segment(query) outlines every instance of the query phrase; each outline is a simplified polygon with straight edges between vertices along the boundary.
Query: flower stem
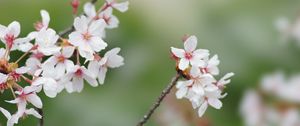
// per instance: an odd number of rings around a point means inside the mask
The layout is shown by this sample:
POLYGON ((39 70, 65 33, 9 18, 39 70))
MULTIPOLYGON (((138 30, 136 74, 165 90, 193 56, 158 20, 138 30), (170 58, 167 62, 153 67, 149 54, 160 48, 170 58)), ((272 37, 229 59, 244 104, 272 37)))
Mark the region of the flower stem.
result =
POLYGON ((37 126, 44 126, 44 114, 43 109, 38 109, 38 113, 42 116, 40 120, 39 118, 39 125, 37 126))
POLYGON ((19 62, 26 56, 30 53, 30 50, 25 53, 18 59, 17 60, 15 63, 18 63, 19 62))
POLYGON ((172 88, 174 87, 181 76, 180 72, 179 74, 178 72, 172 79, 169 85, 165 88, 157 99, 156 101, 148 111, 143 117, 137 124, 136 126, 142 126, 149 120, 151 116, 154 112, 160 105, 162 101, 163 101, 167 94, 169 94, 172 88))
POLYGON ((76 50, 76 55, 77 65, 80 65, 80 58, 79 53, 79 49, 76 50))
POLYGON ((16 96, 14 91, 11 85, 10 87, 9 87, 12 93, 14 98, 16 99, 16 96))

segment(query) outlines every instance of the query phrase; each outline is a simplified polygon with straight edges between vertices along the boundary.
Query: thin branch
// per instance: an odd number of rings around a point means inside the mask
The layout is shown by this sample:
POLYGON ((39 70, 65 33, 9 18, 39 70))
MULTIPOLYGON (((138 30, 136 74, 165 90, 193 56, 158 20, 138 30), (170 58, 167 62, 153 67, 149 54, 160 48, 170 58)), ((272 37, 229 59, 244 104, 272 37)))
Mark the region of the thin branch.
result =
POLYGON ((42 116, 40 120, 39 121, 39 125, 37 126, 44 126, 44 114, 43 109, 38 109, 38 113, 42 116))
MULTIPOLYGON (((71 26, 60 32, 59 31, 59 36, 64 36, 70 33, 75 30, 73 26, 74 25, 71 26)), ((91 3, 94 4, 99 0, 91 0, 91 3)), ((83 15, 83 14, 82 13, 82 15, 83 15)))
POLYGON ((156 101, 148 111, 146 115, 144 115, 142 119, 141 118, 140 122, 138 122, 136 126, 142 126, 149 120, 151 116, 154 112, 160 105, 162 101, 163 101, 167 94, 169 94, 172 88, 174 87, 181 76, 181 74, 179 73, 175 75, 172 79, 169 85, 163 90, 161 94, 157 99, 156 101))

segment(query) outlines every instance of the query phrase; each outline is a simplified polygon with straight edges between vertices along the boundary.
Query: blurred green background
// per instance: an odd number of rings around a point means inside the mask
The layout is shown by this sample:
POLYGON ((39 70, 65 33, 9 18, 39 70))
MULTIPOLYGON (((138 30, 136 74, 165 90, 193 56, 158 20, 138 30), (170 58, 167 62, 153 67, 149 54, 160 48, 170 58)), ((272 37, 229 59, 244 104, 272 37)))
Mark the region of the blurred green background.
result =
MULTIPOLYGON (((241 126, 242 122, 238 112, 239 102, 244 90, 250 87, 255 87, 263 74, 280 69, 292 73, 297 73, 300 69, 300 49, 297 43, 280 43, 280 37, 274 26, 274 21, 281 16, 286 16, 292 20, 297 16, 300 9, 300 1, 295 0, 175 0, 130 0, 129 11, 125 13, 113 12, 118 16, 121 23, 119 28, 108 31, 106 40, 109 44, 108 48, 121 47, 121 55, 125 57, 125 65, 120 68, 109 71, 105 84, 96 88, 85 85, 83 92, 70 94, 63 92, 54 99, 45 97, 43 93, 39 93, 44 103, 45 119, 45 126, 134 126, 150 106, 175 73, 174 66, 174 61, 170 59, 169 50, 171 46, 182 47, 181 38, 184 34, 196 35, 198 39, 198 47, 209 49, 212 54, 218 54, 221 61, 220 67, 222 75, 228 72, 236 73, 226 91, 230 94, 223 101, 225 106, 220 110, 208 109, 205 118, 209 118, 213 126, 241 126)), ((72 24, 73 18, 71 14, 70 0, 0 0, 0 24, 6 25, 15 20, 21 23, 23 37, 33 30, 33 23, 40 19, 39 11, 44 8, 50 13, 51 19, 50 26, 59 32, 72 24)), ((4 100, 12 99, 10 92, 0 93, 0 106, 14 111, 15 106, 5 103, 4 100)), ((30 117, 24 120, 20 120, 19 126, 32 126, 37 124, 37 118, 30 117)), ((153 117, 147 125, 152 126, 159 125, 153 117)), ((3 115, 0 115, 0 123, 5 126, 6 120, 3 115)), ((17 59, 20 54, 14 52, 11 59, 17 59)), ((96 6, 100 7, 104 0, 99 0, 96 6)), ((177 100, 179 103, 186 100, 177 100)), ((157 112, 155 116, 160 117, 157 112)), ((175 97, 173 94, 168 97, 175 97)))

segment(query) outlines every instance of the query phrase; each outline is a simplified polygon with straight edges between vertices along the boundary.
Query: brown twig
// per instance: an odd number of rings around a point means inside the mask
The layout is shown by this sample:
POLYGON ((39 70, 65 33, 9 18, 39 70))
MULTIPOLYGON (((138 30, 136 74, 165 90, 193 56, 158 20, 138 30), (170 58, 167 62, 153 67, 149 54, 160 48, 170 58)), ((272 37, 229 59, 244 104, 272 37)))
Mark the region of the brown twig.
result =
POLYGON ((42 116, 40 120, 39 121, 39 125, 37 126, 44 126, 44 114, 43 109, 38 109, 38 113, 42 116))
POLYGON ((162 101, 163 101, 167 94, 169 94, 172 88, 174 87, 181 76, 182 75, 178 73, 178 74, 175 75, 175 77, 173 77, 169 85, 163 90, 161 94, 157 99, 156 101, 148 111, 146 115, 144 115, 142 119, 141 118, 140 122, 138 122, 136 126, 142 126, 149 120, 151 116, 154 112, 160 105, 162 101))

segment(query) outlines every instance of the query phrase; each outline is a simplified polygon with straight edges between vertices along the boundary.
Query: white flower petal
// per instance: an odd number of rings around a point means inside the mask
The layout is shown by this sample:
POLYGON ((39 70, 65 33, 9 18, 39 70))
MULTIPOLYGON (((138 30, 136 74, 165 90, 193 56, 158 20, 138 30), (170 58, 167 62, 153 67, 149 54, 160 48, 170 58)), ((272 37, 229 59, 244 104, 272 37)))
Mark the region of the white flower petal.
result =
POLYGON ((74 92, 74 90, 72 82, 69 81, 65 83, 65 87, 67 92, 70 93, 74 92))
POLYGON ((113 4, 112 6, 116 9, 121 12, 126 12, 128 9, 129 3, 127 0, 126 2, 118 3, 113 4))
POLYGON ((198 83, 197 83, 193 85, 192 88, 193 91, 201 96, 205 95, 204 94, 204 89, 202 85, 198 83))
POLYGON ((106 67, 101 67, 98 75, 98 80, 100 84, 104 84, 105 79, 106 75, 107 69, 106 67))
POLYGON ((81 92, 83 89, 84 83, 83 82, 83 78, 80 78, 74 77, 72 81, 73 85, 73 87, 74 91, 81 92))
POLYGON ((33 105, 38 108, 42 108, 43 105, 41 100, 40 97, 39 97, 34 93, 35 94, 31 94, 27 95, 26 99, 33 105))
POLYGON ((7 29, 8 31, 7 30, 8 34, 11 34, 15 36, 13 37, 18 37, 20 33, 20 28, 21 30, 20 25, 20 23, 16 21, 14 21, 8 25, 7 29))
POLYGON ((8 120, 9 119, 11 118, 11 114, 6 110, 4 108, 0 107, 0 110, 8 120))
POLYGON ((80 16, 82 17, 76 17, 74 20, 74 28, 78 31, 83 33, 86 32, 87 28, 88 30, 88 21, 86 17, 84 16, 80 16))
POLYGON ((90 41, 89 40, 90 47, 94 50, 92 51, 99 52, 107 47, 107 43, 103 41, 100 37, 92 37, 90 41))
POLYGON ((182 58, 179 62, 179 68, 180 70, 184 70, 189 67, 189 60, 188 60, 184 58, 182 58))
POLYGON ((199 118, 200 116, 201 118, 204 114, 208 106, 208 103, 206 102, 204 102, 200 107, 198 111, 199 118))
POLYGON ((32 108, 30 109, 28 109, 24 112, 28 115, 32 115, 36 117, 37 118, 41 119, 42 117, 37 111, 32 108))
POLYGON ((201 75, 201 72, 199 68, 194 66, 192 66, 190 71, 190 75, 195 78, 201 75))
POLYGON ((188 52, 192 52, 196 49, 197 45, 197 40, 196 36, 190 36, 184 43, 184 49, 188 52))
POLYGON ((103 34, 104 28, 105 30, 106 22, 102 19, 94 21, 91 23, 91 24, 88 28, 89 33, 93 36, 96 36, 101 37, 103 34))
POLYGON ((183 49, 179 49, 177 48, 171 47, 171 50, 172 54, 179 58, 184 58, 185 56, 185 51, 183 49))
POLYGON ((123 65, 124 65, 124 58, 121 56, 117 54, 120 52, 120 48, 115 48, 111 50, 106 53, 105 56, 106 57, 108 58, 106 64, 108 67, 113 68, 119 67, 123 65))
POLYGON ((16 73, 21 74, 27 73, 30 69, 29 67, 19 67, 21 68, 17 68, 16 71, 15 69, 16 73))
POLYGON ((65 58, 69 58, 73 55, 75 48, 72 46, 66 46, 68 47, 63 47, 62 54, 65 58))
POLYGON ((43 28, 48 28, 49 22, 50 22, 50 18, 49 13, 45 10, 41 10, 40 12, 42 19, 43 28))
POLYGON ((210 105, 215 108, 218 109, 220 109, 222 107, 222 103, 219 99, 213 98, 208 98, 208 101, 209 105, 210 105))
POLYGON ((96 11, 95 6, 90 2, 86 2, 88 3, 84 4, 84 12, 88 17, 92 19, 93 18, 96 16, 96 11))
POLYGON ((176 95, 177 99, 181 99, 187 94, 188 88, 187 87, 183 87, 179 89, 178 89, 176 93, 176 95))

